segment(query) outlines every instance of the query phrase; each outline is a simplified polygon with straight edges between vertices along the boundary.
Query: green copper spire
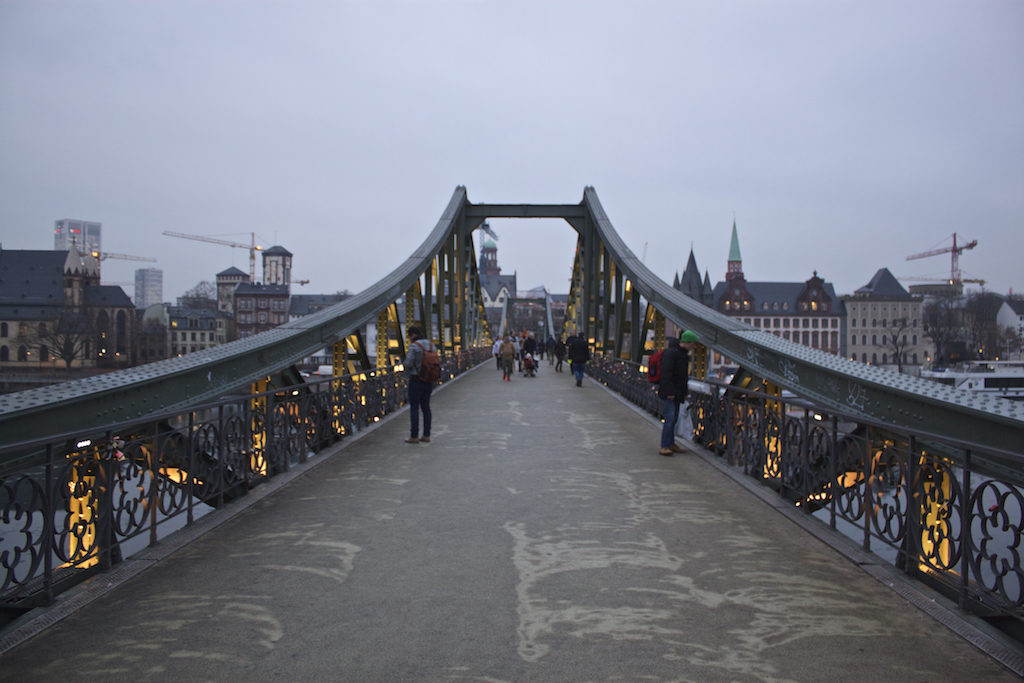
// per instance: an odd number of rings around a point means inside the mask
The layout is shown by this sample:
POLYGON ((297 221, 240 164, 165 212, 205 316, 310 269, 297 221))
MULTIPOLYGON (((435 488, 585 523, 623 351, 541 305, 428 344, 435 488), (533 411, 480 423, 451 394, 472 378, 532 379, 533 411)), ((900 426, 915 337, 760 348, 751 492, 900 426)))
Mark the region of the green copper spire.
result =
POLYGON ((736 223, 734 218, 734 225, 733 223, 731 242, 728 260, 730 262, 734 261, 738 262, 742 261, 739 245, 736 223))

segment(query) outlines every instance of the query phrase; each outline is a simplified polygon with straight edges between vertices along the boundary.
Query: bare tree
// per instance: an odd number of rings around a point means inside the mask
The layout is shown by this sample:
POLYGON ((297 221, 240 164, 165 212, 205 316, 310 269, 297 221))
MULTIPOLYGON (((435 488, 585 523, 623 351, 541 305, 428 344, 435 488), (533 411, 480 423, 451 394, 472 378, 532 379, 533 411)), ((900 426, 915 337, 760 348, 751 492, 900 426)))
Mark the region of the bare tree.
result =
POLYGON ((954 306, 954 298, 952 293, 926 303, 922 311, 922 321, 924 330, 935 345, 935 364, 945 364, 951 348, 952 343, 961 338, 960 311, 954 306))
POLYGON ((216 300, 217 296, 217 289, 215 285, 209 281, 201 281, 183 295, 185 298, 208 299, 216 300))
POLYGON ((85 359, 91 342, 95 336, 94 326, 88 316, 81 310, 66 306, 60 313, 57 319, 51 323, 41 323, 36 327, 35 340, 40 346, 45 346, 48 352, 65 362, 65 366, 69 369, 75 359, 85 359))
POLYGON ((905 332, 910 328, 906 317, 896 319, 892 321, 892 335, 886 339, 886 343, 881 347, 892 351, 898 371, 902 374, 904 352, 909 343, 905 332))
POLYGON ((1004 300, 999 295, 989 292, 981 292, 968 297, 965 308, 967 329, 969 336, 968 341, 971 345, 971 351, 976 350, 983 359, 991 359, 1000 354, 1000 341, 999 326, 997 322, 997 314, 1004 300))

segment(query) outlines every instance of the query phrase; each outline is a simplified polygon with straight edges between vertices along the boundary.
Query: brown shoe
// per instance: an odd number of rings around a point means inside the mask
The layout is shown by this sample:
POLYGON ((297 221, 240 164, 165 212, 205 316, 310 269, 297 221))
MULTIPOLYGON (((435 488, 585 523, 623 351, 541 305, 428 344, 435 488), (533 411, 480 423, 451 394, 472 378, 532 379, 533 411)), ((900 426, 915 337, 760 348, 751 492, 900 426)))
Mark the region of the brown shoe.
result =
POLYGON ((412 444, 417 443, 421 440, 420 439, 415 437, 410 437, 405 440, 405 443, 409 443, 412 444))
POLYGON ((422 436, 424 437, 420 437, 419 441, 429 443, 430 441, 430 437, 428 436, 422 436))
POLYGON ((672 452, 677 453, 682 453, 687 452, 687 449, 686 449, 675 444, 672 444, 670 448, 672 452))
POLYGON ((659 449, 659 454, 665 456, 670 456, 673 454, 673 450, 670 448, 663 448, 659 449))

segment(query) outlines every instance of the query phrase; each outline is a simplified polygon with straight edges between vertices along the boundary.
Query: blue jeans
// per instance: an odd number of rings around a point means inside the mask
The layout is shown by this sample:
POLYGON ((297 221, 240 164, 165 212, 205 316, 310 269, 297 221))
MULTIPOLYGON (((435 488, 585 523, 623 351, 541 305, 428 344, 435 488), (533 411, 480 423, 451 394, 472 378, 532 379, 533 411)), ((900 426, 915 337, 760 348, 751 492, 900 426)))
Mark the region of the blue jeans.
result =
POLYGON ((585 364, 584 362, 577 362, 579 361, 571 363, 572 371, 578 383, 582 381, 584 376, 585 364))
POLYGON ((411 438, 419 438, 419 414, 422 409, 423 415, 423 436, 430 436, 431 430, 431 417, 430 398, 433 386, 416 378, 408 378, 408 401, 410 408, 411 438))
POLYGON ((680 403, 674 398, 670 399, 662 399, 663 405, 662 404, 664 420, 661 437, 660 448, 670 448, 675 442, 675 430, 679 415, 680 403))

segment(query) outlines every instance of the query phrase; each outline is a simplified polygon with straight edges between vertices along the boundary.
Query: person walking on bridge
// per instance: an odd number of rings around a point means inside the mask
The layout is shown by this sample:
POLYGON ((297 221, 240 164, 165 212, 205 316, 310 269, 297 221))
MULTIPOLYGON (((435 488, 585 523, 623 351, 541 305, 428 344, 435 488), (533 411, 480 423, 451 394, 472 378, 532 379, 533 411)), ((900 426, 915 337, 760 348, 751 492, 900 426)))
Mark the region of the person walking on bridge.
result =
POLYGON ((666 346, 661 357, 658 393, 663 403, 663 426, 661 435, 659 455, 670 456, 674 453, 685 452, 685 449, 675 444, 675 430, 679 417, 680 407, 686 397, 688 389, 689 361, 689 351, 696 347, 697 337, 692 331, 687 330, 683 332, 680 338, 670 337, 666 338, 666 346))
POLYGON ((572 371, 576 379, 576 386, 581 388, 586 364, 590 359, 590 351, 586 339, 582 336, 578 335, 571 338, 568 350, 568 355, 572 371))
POLYGON ((408 395, 408 402, 410 409, 410 437, 406 439, 406 443, 430 442, 432 414, 430 404, 430 399, 433 387, 432 383, 420 379, 420 371, 423 364, 424 352, 437 350, 429 339, 423 338, 423 331, 417 326, 409 326, 407 331, 410 342, 407 356, 404 361, 404 369, 407 377, 408 395), (419 418, 421 410, 423 415, 423 436, 419 437, 419 418))
POLYGON ((513 372, 515 367, 515 360, 518 354, 515 346, 507 333, 499 349, 499 357, 502 365, 503 373, 503 380, 510 381, 513 372))

